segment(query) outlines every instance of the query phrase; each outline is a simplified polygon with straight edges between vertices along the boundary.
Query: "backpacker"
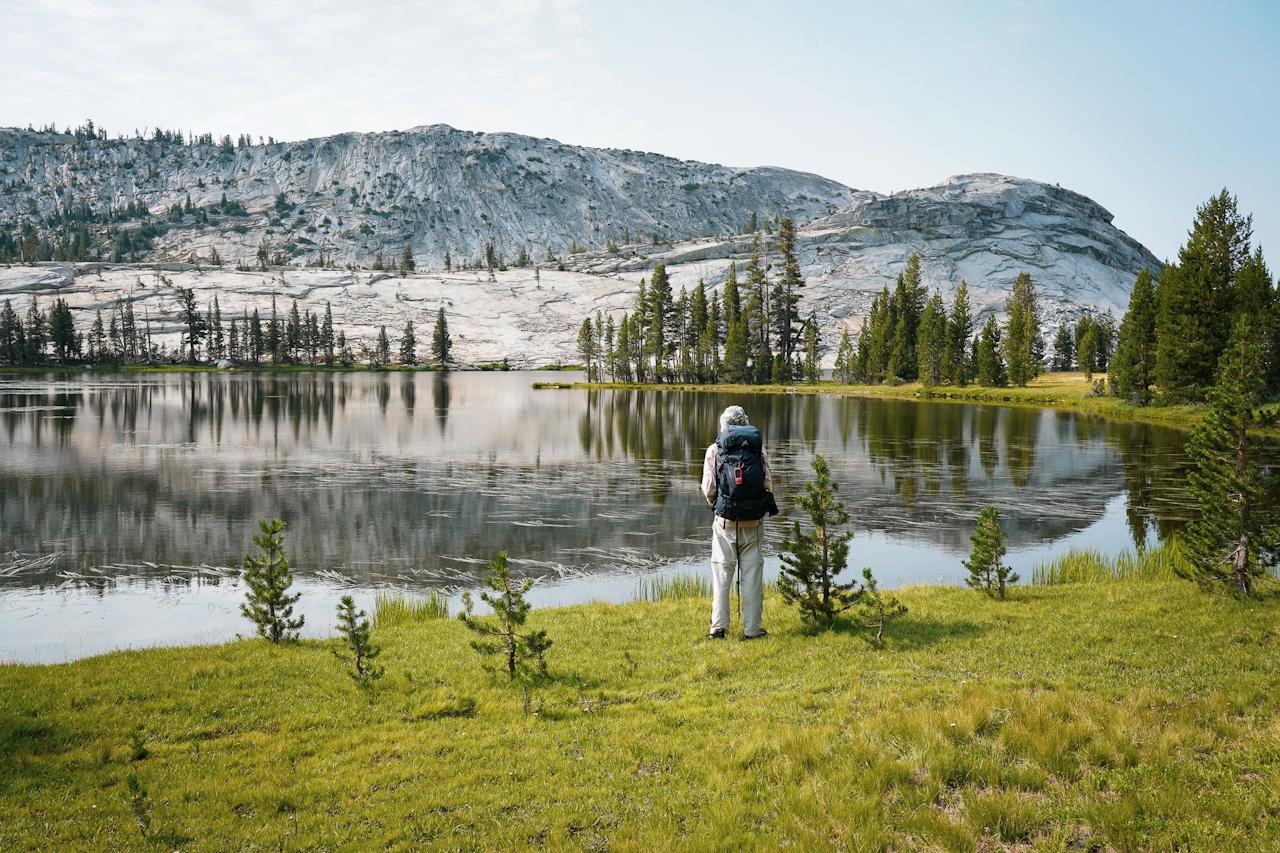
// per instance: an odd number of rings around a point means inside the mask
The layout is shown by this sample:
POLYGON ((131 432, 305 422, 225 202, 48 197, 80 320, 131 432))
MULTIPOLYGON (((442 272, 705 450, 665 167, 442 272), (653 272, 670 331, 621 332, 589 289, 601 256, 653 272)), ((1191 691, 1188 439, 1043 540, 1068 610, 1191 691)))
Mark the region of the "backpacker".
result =
POLYGON ((765 488, 761 438, 759 430, 752 426, 729 426, 717 438, 717 468, 716 472, 718 495, 715 507, 716 515, 732 521, 759 520, 766 515, 770 497, 765 488))

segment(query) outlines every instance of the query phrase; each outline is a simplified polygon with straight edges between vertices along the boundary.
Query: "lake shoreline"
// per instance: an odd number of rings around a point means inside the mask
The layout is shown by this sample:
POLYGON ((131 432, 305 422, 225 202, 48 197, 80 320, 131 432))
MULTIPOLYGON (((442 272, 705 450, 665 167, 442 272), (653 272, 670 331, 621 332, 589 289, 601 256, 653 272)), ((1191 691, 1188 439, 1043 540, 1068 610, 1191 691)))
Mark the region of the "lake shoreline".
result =
POLYGON ((1091 383, 1081 373, 1043 375, 1025 387, 1010 386, 997 388, 972 385, 961 387, 925 387, 916 382, 895 386, 879 385, 846 385, 827 380, 814 384, 804 382, 785 385, 708 384, 690 383, 572 383, 538 382, 533 387, 546 389, 637 390, 766 394, 787 394, 960 403, 989 403, 1004 406, 1044 408, 1075 412, 1116 421, 1142 423, 1189 428, 1198 422, 1208 410, 1208 406, 1196 405, 1135 407, 1109 396, 1093 397, 1091 383))

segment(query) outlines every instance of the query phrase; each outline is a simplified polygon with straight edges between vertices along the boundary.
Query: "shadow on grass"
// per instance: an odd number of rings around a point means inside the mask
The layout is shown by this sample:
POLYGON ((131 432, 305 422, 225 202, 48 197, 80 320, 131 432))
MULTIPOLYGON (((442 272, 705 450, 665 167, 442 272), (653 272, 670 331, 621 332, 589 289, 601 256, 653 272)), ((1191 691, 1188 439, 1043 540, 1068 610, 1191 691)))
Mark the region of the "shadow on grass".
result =
MULTIPOLYGON (((965 620, 943 622, 934 620, 926 621, 914 621, 908 615, 887 624, 884 629, 884 648, 888 650, 913 650, 926 648, 953 641, 975 639, 987 633, 989 627, 965 620)), ((800 632, 803 636, 817 636, 826 632, 840 635, 867 639, 872 648, 877 648, 870 641, 875 637, 875 629, 864 627, 851 619, 838 619, 830 628, 803 628, 800 632)))

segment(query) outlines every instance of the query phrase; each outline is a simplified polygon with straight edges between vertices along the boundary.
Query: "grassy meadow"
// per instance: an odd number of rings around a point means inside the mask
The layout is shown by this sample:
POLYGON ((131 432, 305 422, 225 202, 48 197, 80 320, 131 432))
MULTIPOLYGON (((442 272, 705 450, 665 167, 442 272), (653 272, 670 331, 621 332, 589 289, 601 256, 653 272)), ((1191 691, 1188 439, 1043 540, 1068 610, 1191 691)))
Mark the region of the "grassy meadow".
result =
POLYGON ((886 630, 887 648, 874 649, 850 628, 808 633, 774 592, 765 597, 766 640, 703 641, 709 603, 698 584, 644 585, 635 603, 534 610, 529 625, 550 632, 550 678, 528 694, 481 669, 464 627, 432 606, 386 602, 375 633, 388 674, 367 691, 349 679, 327 640, 272 646, 258 639, 219 646, 119 652, 63 666, 0 666, 0 846, 1 850, 619 850, 1128 851, 1280 849, 1280 641, 1274 601, 1240 602, 1170 579, 1155 559, 1123 572, 1100 570, 1086 558, 1075 567, 1038 569, 1043 585, 1017 586, 1003 603, 961 588, 913 587, 899 592, 911 612, 886 630))
POLYGON ((816 384, 798 382, 787 385, 732 385, 606 383, 602 384, 536 383, 534 387, 555 388, 616 388, 682 390, 713 390, 723 392, 764 393, 812 393, 897 399, 930 399, 963 402, 989 402, 1075 410, 1113 419, 1178 425, 1195 423, 1207 410, 1207 406, 1191 405, 1135 407, 1114 397, 1093 395, 1093 381, 1107 379, 1104 373, 1095 374, 1092 381, 1079 372, 1044 373, 1023 387, 983 387, 979 385, 926 387, 917 382, 895 385, 847 385, 831 380, 823 380, 816 384))

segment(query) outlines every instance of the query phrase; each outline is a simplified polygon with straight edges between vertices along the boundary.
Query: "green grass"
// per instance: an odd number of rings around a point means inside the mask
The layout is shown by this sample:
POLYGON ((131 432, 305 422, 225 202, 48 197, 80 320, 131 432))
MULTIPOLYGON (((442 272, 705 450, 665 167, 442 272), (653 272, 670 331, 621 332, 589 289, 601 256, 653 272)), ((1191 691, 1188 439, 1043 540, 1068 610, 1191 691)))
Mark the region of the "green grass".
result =
POLYGON ((324 641, 273 647, 259 639, 212 647, 119 652, 62 666, 0 666, 0 850, 780 850, 1240 850, 1280 849, 1280 642, 1274 601, 1251 603, 1201 593, 1192 583, 1154 581, 1015 587, 1005 603, 960 588, 916 587, 899 592, 911 612, 886 630, 887 649, 874 650, 847 629, 807 633, 773 593, 765 597, 766 641, 702 641, 710 603, 701 597, 533 611, 528 623, 553 637, 549 681, 535 687, 528 715, 521 691, 481 670, 465 627, 453 619, 405 620, 375 633, 388 674, 370 690, 355 686, 324 641), (141 840, 138 810, 150 816, 151 840, 141 840), (147 796, 129 796, 131 772, 147 796))
MULTIPOLYGON (((611 388, 759 393, 812 393, 836 396, 857 396, 896 399, 927 399, 962 402, 984 402, 1074 410, 1118 420, 1188 425, 1197 422, 1208 409, 1204 406, 1157 406, 1135 407, 1110 396, 1093 396, 1091 382, 1081 372, 1043 374, 1024 387, 991 388, 974 385, 926 387, 917 382, 895 385, 846 385, 828 379, 815 384, 796 382, 789 385, 720 385, 629 383, 595 384, 575 383, 570 388, 611 388)), ((564 387, 556 384, 542 384, 547 388, 564 387)), ((1094 379, 1105 378, 1105 374, 1095 374, 1094 379)))
POLYGON ((1171 539, 1153 548, 1139 552, 1127 551, 1114 558, 1107 558, 1094 549, 1073 550, 1050 563, 1037 565, 1032 570, 1030 582, 1037 585, 1051 585, 1129 581, 1172 581, 1178 576, 1175 567, 1184 559, 1176 540, 1171 539))
POLYGON ((635 601, 671 601, 690 598, 709 598, 712 592, 710 580, 703 575, 683 573, 672 575, 659 575, 651 577, 643 577, 638 581, 635 596, 635 601))
POLYGON ((433 592, 425 596, 418 597, 397 593, 379 593, 375 595, 375 608, 372 623, 373 628, 381 629, 404 624, 449 617, 449 610, 447 598, 438 592, 433 592))

